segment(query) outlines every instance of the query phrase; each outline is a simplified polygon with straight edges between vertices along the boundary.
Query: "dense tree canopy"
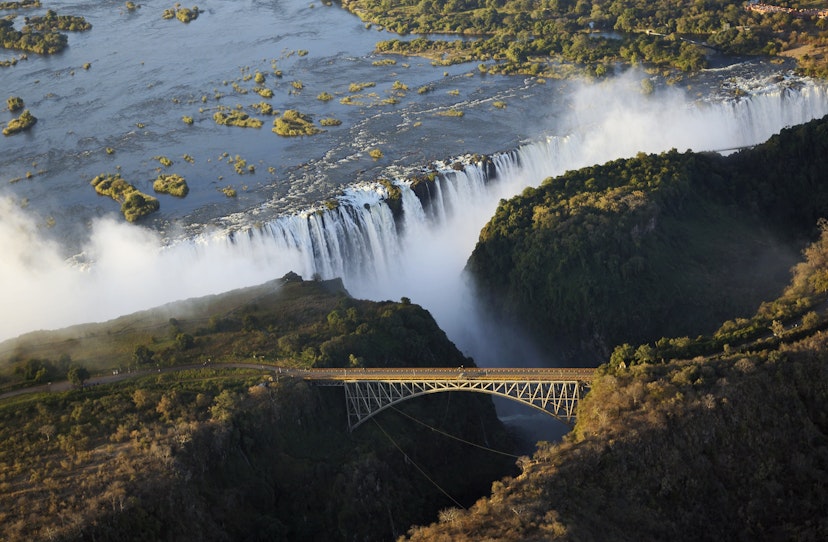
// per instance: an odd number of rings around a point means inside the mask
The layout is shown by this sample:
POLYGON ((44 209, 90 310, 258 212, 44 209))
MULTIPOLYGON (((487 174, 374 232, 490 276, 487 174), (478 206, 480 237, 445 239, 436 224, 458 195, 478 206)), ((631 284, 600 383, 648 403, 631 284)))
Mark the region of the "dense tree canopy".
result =
POLYGON ((644 155, 567 173, 500 204, 493 219, 486 225, 468 265, 481 289, 497 312, 521 320, 543 340, 561 340, 575 352, 596 352, 599 361, 618 343, 653 341, 661 337, 712 332, 714 323, 750 314, 762 300, 774 297, 781 289, 793 256, 781 248, 787 241, 813 236, 818 218, 828 213, 828 190, 822 176, 828 165, 828 119, 784 131, 764 145, 725 159, 717 155, 670 152, 659 155, 644 155))
POLYGON ((682 3, 665 0, 405 0, 398 2, 383 0, 345 0, 342 5, 362 18, 399 33, 450 33, 477 36, 472 40, 393 40, 377 45, 379 51, 429 55, 437 61, 449 63, 474 60, 496 60, 496 64, 487 68, 491 72, 543 74, 555 73, 549 60, 562 59, 584 65, 595 74, 603 74, 619 60, 634 64, 641 62, 686 71, 705 67, 708 47, 730 54, 774 54, 804 45, 811 47, 811 53, 801 60, 803 70, 819 73, 825 63, 822 52, 827 36, 824 23, 815 17, 794 17, 789 14, 767 14, 747 10, 743 3, 730 0, 682 3))

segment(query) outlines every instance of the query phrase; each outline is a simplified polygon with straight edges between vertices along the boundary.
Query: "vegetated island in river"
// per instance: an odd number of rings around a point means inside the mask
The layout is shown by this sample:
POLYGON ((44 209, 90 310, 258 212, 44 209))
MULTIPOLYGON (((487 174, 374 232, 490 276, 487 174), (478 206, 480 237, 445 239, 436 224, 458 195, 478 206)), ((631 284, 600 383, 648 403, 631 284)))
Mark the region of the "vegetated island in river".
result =
POLYGON ((419 467, 465 507, 487 492, 491 481, 515 472, 514 459, 441 436, 431 428, 504 452, 513 447, 488 397, 478 394, 441 394, 404 403, 349 433, 341 388, 317 387, 280 375, 274 368, 459 366, 473 363, 452 344, 427 311, 407 300, 372 302, 350 298, 340 281, 306 281, 291 273, 283 278, 257 287, 172 304, 100 324, 84 325, 53 332, 36 332, 0 344, 0 384, 5 389, 86 376, 78 367, 122 381, 59 392, 21 395, 0 400, 0 538, 11 540, 128 540, 141 539, 216 540, 389 540, 403 534, 413 524, 432 520, 442 508, 456 505, 418 471, 419 467), (255 368, 230 368, 223 364, 241 362, 255 368))
MULTIPOLYGON (((563 67, 558 61, 574 63, 599 76, 611 72, 615 63, 644 64, 667 70, 690 71, 705 67, 710 48, 732 55, 783 55, 796 57, 802 73, 824 77, 828 74, 825 19, 805 14, 797 17, 781 12, 766 13, 747 9, 748 4, 717 0, 690 5, 662 0, 588 0, 570 1, 548 0, 403 0, 392 4, 375 0, 343 0, 342 5, 365 21, 402 34, 458 34, 476 39, 436 40, 422 39, 381 41, 376 48, 378 52, 425 55, 440 65, 480 60, 483 72, 557 77, 571 72, 572 64, 563 67)), ((794 2, 794 7, 812 4, 794 2)))
POLYGON ((142 192, 126 181, 118 174, 101 174, 92 179, 91 184, 99 195, 108 196, 117 202, 121 203, 121 212, 130 223, 160 209, 160 204, 156 198, 142 192))
POLYGON ((26 32, 19 31, 15 29, 13 20, 5 18, 0 18, 0 44, 3 48, 21 50, 46 55, 57 53, 61 51, 67 46, 68 40, 67 36, 58 32, 52 31, 39 32, 30 30, 26 32))
MULTIPOLYGON (((33 116, 29 110, 25 109, 18 117, 9 121, 2 131, 4 136, 9 136, 29 129, 37 122, 37 118, 33 116)), ((15 104, 9 103, 9 109, 15 104)))

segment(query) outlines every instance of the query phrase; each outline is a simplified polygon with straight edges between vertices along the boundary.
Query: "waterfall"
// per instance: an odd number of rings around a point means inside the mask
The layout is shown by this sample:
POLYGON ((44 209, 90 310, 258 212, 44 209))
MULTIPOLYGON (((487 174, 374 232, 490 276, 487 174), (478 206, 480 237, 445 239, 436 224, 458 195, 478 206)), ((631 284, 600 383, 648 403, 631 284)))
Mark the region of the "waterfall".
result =
POLYGON ((465 161, 461 170, 447 163, 436 163, 437 174, 428 186, 423 199, 416 197, 410 180, 399 179, 395 184, 401 191, 402 218, 396 221, 387 203, 388 193, 381 185, 363 184, 347 189, 335 209, 323 209, 277 219, 249 233, 253 236, 274 237, 277 245, 296 250, 305 255, 305 274, 344 278, 346 286, 355 287, 362 294, 374 298, 377 281, 383 282, 406 272, 406 247, 419 236, 434 237, 434 233, 442 230, 446 242, 453 245, 459 242, 455 234, 457 220, 473 221, 473 239, 465 239, 463 258, 468 256, 480 229, 492 215, 499 199, 517 194, 525 187, 538 185, 543 179, 574 169, 632 155, 640 151, 659 152, 671 149, 718 150, 754 145, 762 142, 782 128, 828 114, 828 99, 825 88, 810 83, 795 87, 787 87, 728 102, 688 104, 684 101, 640 102, 636 106, 624 105, 623 109, 585 108, 574 115, 574 124, 582 128, 568 135, 552 135, 491 157, 491 161, 465 161))
POLYGON ((106 319, 180 299, 217 293, 270 280, 293 270, 304 277, 340 278, 355 297, 378 300, 406 297, 428 309, 456 344, 483 365, 526 363, 526 359, 496 360, 491 338, 503 330, 488 329, 474 309, 474 300, 464 283, 461 273, 484 225, 494 215, 498 202, 565 171, 646 152, 728 149, 760 143, 783 128, 828 114, 827 89, 807 80, 786 82, 734 101, 693 101, 676 89, 647 97, 610 84, 589 86, 575 96, 569 109, 560 120, 561 130, 486 159, 463 157, 431 165, 432 179, 417 187, 411 179, 398 179, 390 186, 372 182, 350 186, 332 204, 229 231, 218 228, 172 242, 163 242, 159 233, 107 219, 96 222, 84 255, 89 264, 83 269, 71 262, 61 262, 60 248, 38 240, 38 226, 10 203, 0 203, 0 244, 5 260, 0 269, 0 281, 7 285, 1 303, 20 308, 0 321, 0 340, 29 330, 106 319), (31 232, 29 241, 21 231, 31 232))

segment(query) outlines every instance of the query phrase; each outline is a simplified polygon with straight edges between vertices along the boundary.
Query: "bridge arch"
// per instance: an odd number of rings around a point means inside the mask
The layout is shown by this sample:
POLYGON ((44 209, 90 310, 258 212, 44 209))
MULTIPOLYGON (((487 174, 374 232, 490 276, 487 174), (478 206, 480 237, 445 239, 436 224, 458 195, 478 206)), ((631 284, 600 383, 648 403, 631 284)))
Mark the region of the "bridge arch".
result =
POLYGON ((588 382, 575 380, 567 381, 526 381, 460 380, 456 381, 442 380, 402 381, 350 381, 344 382, 349 429, 352 431, 370 418, 394 405, 413 398, 436 393, 456 391, 469 391, 503 397, 529 406, 547 414, 572 427, 575 423, 578 400, 588 391, 588 382))

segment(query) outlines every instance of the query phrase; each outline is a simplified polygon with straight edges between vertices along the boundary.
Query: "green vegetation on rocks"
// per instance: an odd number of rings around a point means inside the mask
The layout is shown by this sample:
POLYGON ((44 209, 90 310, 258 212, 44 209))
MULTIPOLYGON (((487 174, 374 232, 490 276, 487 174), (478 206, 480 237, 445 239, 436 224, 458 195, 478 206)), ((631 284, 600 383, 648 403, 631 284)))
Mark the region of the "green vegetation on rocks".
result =
POLYGON ((68 40, 67 36, 58 32, 50 31, 41 32, 35 31, 22 32, 15 29, 12 20, 4 18, 0 18, 0 46, 7 49, 14 49, 26 51, 44 55, 56 54, 61 51, 67 46, 68 40))
POLYGON ((261 114, 270 116, 274 114, 274 110, 271 104, 264 102, 260 102, 255 104, 253 103, 251 107, 259 111, 261 114))
POLYGON ((0 2, 0 10, 11 10, 31 8, 36 8, 41 6, 40 0, 21 0, 19 1, 8 1, 0 2))
POLYGON ((15 96, 11 96, 6 100, 8 111, 15 112, 25 107, 23 100, 19 97, 15 96))
POLYGON ((157 155, 153 157, 153 160, 157 160, 161 165, 165 167, 169 167, 173 165, 173 161, 169 158, 165 156, 161 155, 157 155))
POLYGON ((189 189, 185 179, 181 176, 177 174, 162 174, 153 182, 153 188, 155 192, 169 194, 178 197, 184 197, 188 194, 189 189))
POLYGON ((91 183, 99 195, 107 196, 121 204, 121 211, 128 222, 133 222, 159 209, 160 205, 157 199, 141 192, 122 178, 119 174, 101 174, 94 178, 91 183))
POLYGON ((268 88, 260 87, 254 87, 254 92, 255 92, 264 98, 272 98, 274 94, 272 90, 268 88))
POLYGON ((59 15, 55 12, 51 10, 47 10, 46 14, 42 16, 38 16, 26 17, 23 31, 26 32, 30 29, 41 31, 50 31, 58 30, 78 32, 89 31, 93 26, 86 21, 84 17, 68 15, 59 15))
POLYGON ((176 5, 176 7, 167 9, 163 12, 162 17, 164 19, 171 19, 175 18, 184 23, 188 23, 198 18, 199 14, 199 9, 196 5, 192 8, 183 8, 176 5))
POLYGON ((327 127, 338 126, 342 124, 342 121, 338 119, 330 117, 326 118, 324 118, 320 119, 320 125, 327 127))
POLYGON ((18 118, 10 120, 7 125, 3 130, 3 136, 9 136, 29 129, 37 122, 37 118, 32 115, 28 109, 27 109, 22 112, 18 118))
POLYGON ((349 86, 349 92, 353 93, 357 93, 367 88, 375 87, 377 83, 373 82, 363 82, 359 83, 351 83, 349 86))
POLYGON ((261 120, 257 118, 249 116, 247 113, 237 109, 233 110, 225 108, 215 112, 213 116, 214 121, 218 124, 223 125, 250 128, 260 128, 263 124, 261 120))
POLYGON ((272 131, 281 136, 287 137, 308 136, 319 133, 323 131, 315 126, 312 119, 309 115, 298 112, 299 111, 289 109, 284 112, 282 116, 274 120, 272 131))

